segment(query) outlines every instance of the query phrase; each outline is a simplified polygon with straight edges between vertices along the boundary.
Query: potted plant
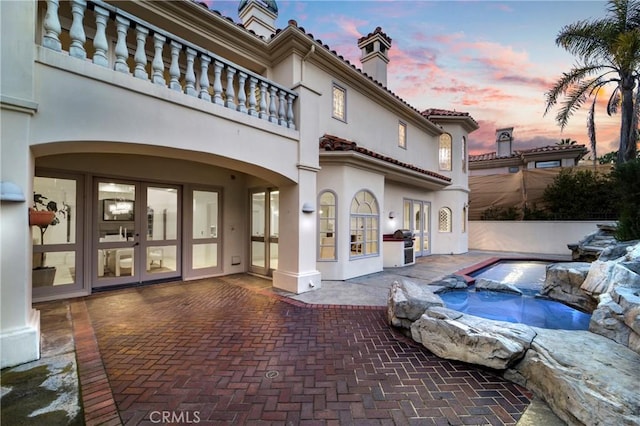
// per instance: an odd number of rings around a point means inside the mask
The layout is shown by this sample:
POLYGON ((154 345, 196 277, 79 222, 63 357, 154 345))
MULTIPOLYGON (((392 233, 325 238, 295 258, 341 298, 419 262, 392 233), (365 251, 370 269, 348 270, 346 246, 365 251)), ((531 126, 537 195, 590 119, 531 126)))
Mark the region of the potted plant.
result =
MULTIPOLYGON (((29 222, 31 226, 37 226, 40 233, 40 245, 44 245, 44 240, 45 234, 49 227, 54 226, 60 223, 62 219, 66 219, 69 207, 64 204, 62 209, 58 209, 58 203, 45 197, 44 195, 34 192, 33 203, 33 207, 29 209, 29 222)), ((48 286, 53 285, 56 271, 56 268, 51 266, 45 266, 45 252, 34 253, 33 260, 33 287, 48 286)))

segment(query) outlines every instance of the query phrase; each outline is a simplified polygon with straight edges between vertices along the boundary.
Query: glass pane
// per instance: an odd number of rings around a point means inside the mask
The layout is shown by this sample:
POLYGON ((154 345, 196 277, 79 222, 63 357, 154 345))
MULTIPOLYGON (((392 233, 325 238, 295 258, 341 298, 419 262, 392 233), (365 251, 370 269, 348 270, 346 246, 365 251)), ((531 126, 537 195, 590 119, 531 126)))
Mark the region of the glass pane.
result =
POLYGON ((75 283, 75 251, 65 251, 63 252, 55 252, 33 253, 33 259, 32 282, 34 288, 39 287, 48 287, 75 283))
POLYGON ((403 204, 403 229, 412 229, 411 216, 411 202, 407 200, 405 200, 403 204))
POLYGON ((98 277, 111 277, 132 276, 134 272, 135 253, 133 248, 120 248, 116 249, 98 249, 98 262, 97 267, 98 273, 98 277))
POLYGON ((173 188, 163 188, 149 187, 147 190, 147 208, 146 235, 148 241, 173 240, 177 240, 177 224, 178 202, 177 189, 173 188))
POLYGON ((99 241, 103 242, 133 240, 135 233, 135 212, 134 208, 135 198, 135 186, 131 184, 124 184, 109 182, 99 182, 98 187, 98 224, 97 229, 99 241))
POLYGON ((423 236, 422 245, 424 253, 429 251, 429 234, 430 212, 430 206, 428 203, 423 205, 423 236))
POLYGON ((146 271, 149 273, 160 273, 176 271, 177 264, 176 259, 176 254, 177 250, 175 245, 171 245, 169 246, 159 246, 147 247, 146 254, 146 271))
POLYGON ((260 192, 252 194, 252 231, 251 236, 264 236, 265 232, 265 192, 260 192))
POLYGON ((77 215, 76 194, 76 180, 45 177, 34 177, 34 208, 37 210, 53 211, 55 213, 54 218, 51 224, 47 226, 35 227, 33 231, 33 245, 48 244, 72 244, 76 242, 76 219, 77 215))
POLYGON ((260 241, 252 241, 251 245, 252 251, 251 250, 252 256, 252 266, 260 267, 265 268, 265 243, 260 241))
POLYGON ((278 190, 270 193, 270 237, 278 237, 279 233, 279 194, 278 190))
POLYGON ((192 268, 194 269, 209 268, 217 266, 217 261, 218 257, 217 252, 218 243, 211 243, 209 244, 194 244, 192 248, 193 248, 193 253, 192 268))
POLYGON ((218 211, 219 207, 218 200, 218 193, 209 191, 193 191, 193 239, 217 238, 219 233, 218 224, 218 211))

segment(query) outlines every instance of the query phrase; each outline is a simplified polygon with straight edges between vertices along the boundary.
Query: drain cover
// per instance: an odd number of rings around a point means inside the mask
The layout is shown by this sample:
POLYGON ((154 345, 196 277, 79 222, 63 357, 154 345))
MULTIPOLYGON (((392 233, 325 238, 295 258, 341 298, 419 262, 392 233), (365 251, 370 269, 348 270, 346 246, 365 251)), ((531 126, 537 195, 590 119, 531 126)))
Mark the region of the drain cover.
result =
POLYGON ((279 374, 279 372, 274 370, 272 370, 267 372, 266 371, 265 377, 269 379, 271 379, 276 378, 279 374))

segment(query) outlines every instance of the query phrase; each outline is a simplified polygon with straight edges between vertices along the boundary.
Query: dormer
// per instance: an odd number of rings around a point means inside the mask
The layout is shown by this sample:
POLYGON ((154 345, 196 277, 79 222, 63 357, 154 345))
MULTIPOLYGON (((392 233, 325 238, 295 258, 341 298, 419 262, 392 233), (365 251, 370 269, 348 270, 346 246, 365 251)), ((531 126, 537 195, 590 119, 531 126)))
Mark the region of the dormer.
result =
POLYGON ((373 32, 358 40, 358 46, 361 50, 362 54, 360 59, 364 72, 384 86, 387 87, 387 65, 389 62, 388 52, 391 46, 391 39, 382 31, 381 27, 377 27, 373 32))
POLYGON ((510 128, 496 129, 496 155, 498 158, 503 157, 510 157, 513 153, 512 145, 513 141, 513 127, 510 128))
POLYGON ((278 15, 278 10, 276 1, 272 0, 242 0, 239 5, 238 10, 239 17, 242 23, 245 28, 268 40, 276 31, 275 22, 278 15))

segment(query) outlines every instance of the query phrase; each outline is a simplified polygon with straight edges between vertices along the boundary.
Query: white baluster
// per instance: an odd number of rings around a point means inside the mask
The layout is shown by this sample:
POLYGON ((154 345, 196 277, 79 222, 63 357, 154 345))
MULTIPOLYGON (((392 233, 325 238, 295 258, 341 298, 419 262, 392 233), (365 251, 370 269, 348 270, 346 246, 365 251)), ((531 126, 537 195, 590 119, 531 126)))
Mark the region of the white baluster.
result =
POLYGON ((281 89, 280 89, 278 93, 279 97, 278 110, 278 124, 281 125, 286 125, 286 114, 285 101, 286 103, 285 96, 285 91, 281 89))
POLYGON ((58 0, 47 0, 47 10, 44 21, 44 25, 43 46, 56 51, 61 51, 61 43, 59 39, 59 36, 61 32, 61 26, 58 14, 59 2, 58 0))
POLYGON ((259 105, 260 109, 259 114, 259 118, 264 119, 268 119, 267 102, 266 98, 267 96, 267 83, 261 80, 260 85, 260 100, 259 105))
POLYGON ((108 48, 108 44, 106 36, 106 30, 107 20, 109 16, 109 11, 99 6, 95 6, 94 9, 96 21, 96 31, 93 43, 95 51, 93 57, 93 62, 94 64, 106 67, 108 66, 107 52, 108 48))
POLYGON ((238 103, 237 110, 243 113, 247 112, 246 104, 246 100, 245 83, 247 76, 247 74, 243 72, 238 72, 238 103))
POLYGON ((166 41, 166 37, 156 33, 155 32, 153 36, 154 50, 154 57, 152 61, 152 80, 154 84, 162 85, 166 85, 166 82, 164 78, 164 64, 162 56, 163 48, 164 44, 166 41))
POLYGON ((187 95, 197 97, 197 92, 195 86, 196 79, 194 69, 194 60, 197 52, 193 49, 188 47, 186 49, 186 56, 187 64, 185 72, 185 92, 187 95))
POLYGON ((269 87, 270 92, 269 113, 269 121, 273 123, 277 123, 278 121, 276 115, 276 96, 277 88, 273 86, 269 87))
POLYGON ((214 103, 217 104, 222 105, 224 104, 222 96, 221 72, 223 68, 224 64, 216 60, 214 63, 214 82, 213 86, 214 96, 214 103))
POLYGON ((182 49, 182 45, 179 43, 172 40, 170 44, 171 48, 171 57, 172 59, 169 71, 170 79, 169 87, 174 90, 179 91, 183 91, 179 80, 180 76, 179 57, 180 50, 182 49))
POLYGON ((86 59, 86 52, 84 46, 86 38, 83 21, 87 4, 85 0, 73 0, 71 4, 73 18, 69 33, 71 39, 71 43, 69 51, 69 55, 80 59, 86 59))
POLYGON ((116 16, 117 42, 116 41, 115 52, 116 58, 114 68, 116 71, 129 74, 129 67, 127 61, 129 54, 126 41, 127 34, 130 23, 128 19, 120 16, 116 16))
POLYGON ((226 89, 226 100, 225 105, 226 107, 235 109, 236 105, 235 104, 235 93, 233 85, 233 81, 236 70, 228 65, 226 71, 227 82, 226 89))
POLYGON ((199 82, 200 86, 199 96, 198 97, 206 101, 211 101, 211 97, 209 91, 210 84, 208 76, 208 68, 211 61, 209 57, 205 55, 201 55, 200 58, 201 70, 199 82))
POLYGON ((148 74, 146 70, 147 62, 147 58, 146 54, 145 49, 146 38, 149 32, 146 28, 140 26, 136 26, 136 51, 134 55, 135 65, 134 76, 141 79, 148 80, 148 74))
POLYGON ((256 97, 255 93, 258 80, 254 77, 250 77, 249 92, 249 105, 248 114, 252 116, 258 116, 258 113, 256 111, 256 97))
POLYGON ((294 95, 292 94, 288 94, 287 97, 287 127, 290 128, 295 129, 293 106, 294 95))

